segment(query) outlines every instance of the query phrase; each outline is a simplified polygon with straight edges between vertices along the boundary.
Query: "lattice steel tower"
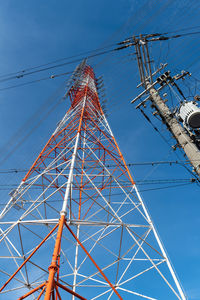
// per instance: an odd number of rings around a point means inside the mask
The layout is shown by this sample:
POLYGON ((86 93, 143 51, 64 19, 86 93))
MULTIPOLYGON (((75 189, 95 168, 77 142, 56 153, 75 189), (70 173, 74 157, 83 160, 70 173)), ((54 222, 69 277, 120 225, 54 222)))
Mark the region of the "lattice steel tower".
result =
POLYGON ((139 194, 126 163, 110 128, 100 104, 97 89, 97 82, 92 68, 84 62, 79 65, 74 73, 68 94, 71 101, 71 106, 17 189, 12 192, 10 200, 1 213, 0 228, 0 276, 1 280, 0 299, 124 299, 186 299, 142 199, 139 194))

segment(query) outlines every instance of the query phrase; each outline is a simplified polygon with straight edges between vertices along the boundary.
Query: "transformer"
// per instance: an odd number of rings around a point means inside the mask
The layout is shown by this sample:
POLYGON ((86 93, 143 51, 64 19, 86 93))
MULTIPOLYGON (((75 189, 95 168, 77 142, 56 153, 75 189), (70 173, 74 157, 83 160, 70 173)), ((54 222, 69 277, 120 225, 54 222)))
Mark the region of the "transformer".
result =
POLYGON ((193 129, 195 129, 200 128, 200 108, 193 102, 184 102, 180 107, 178 114, 178 115, 182 120, 185 126, 186 124, 187 128, 188 126, 193 129))

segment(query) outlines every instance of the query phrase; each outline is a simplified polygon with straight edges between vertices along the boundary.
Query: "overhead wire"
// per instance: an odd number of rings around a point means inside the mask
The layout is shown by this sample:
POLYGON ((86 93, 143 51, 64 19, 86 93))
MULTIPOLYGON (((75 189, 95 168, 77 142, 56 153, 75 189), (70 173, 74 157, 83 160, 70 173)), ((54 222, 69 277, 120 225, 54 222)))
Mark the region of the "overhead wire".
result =
MULTIPOLYGON (((80 58, 80 59, 69 62, 66 62, 66 63, 53 66, 46 68, 42 68, 44 69, 37 70, 23 74, 20 78, 26 75, 28 75, 33 74, 37 72, 41 72, 47 70, 58 67, 68 64, 76 62, 82 60, 82 58, 80 58)), ((1 89, 0 90, 8 89, 12 88, 29 84, 36 82, 38 82, 44 80, 50 79, 52 77, 45 77, 47 78, 42 78, 28 82, 18 85, 8 87, 1 89)), ((64 58, 52 62, 35 67, 33 67, 25 70, 33 70, 36 68, 49 65, 59 61, 67 59, 68 58, 64 58)), ((100 55, 106 54, 111 52, 115 50, 109 50, 99 53, 93 54, 87 57, 90 57, 88 58, 94 57, 100 55)), ((66 74, 70 74, 72 72, 67 72, 65 73, 55 75, 57 76, 61 76, 66 74)), ((195 34, 199 34, 200 32, 195 32, 193 33, 187 33, 183 35, 195 34)), ((107 47, 102 47, 104 48, 100 48, 98 49, 103 49, 107 47)), ((181 30, 177 30, 176 32, 181 31, 181 30)), ((187 28, 183 29, 182 30, 186 30, 186 29, 187 28)), ((179 36, 181 35, 177 36, 175 37, 181 37, 179 36)), ((92 50, 91 51, 87 51, 87 52, 91 52, 92 50)), ((19 72, 23 72, 25 71, 21 71, 19 72)), ((71 56, 74 57, 76 56, 71 56)), ((114 45, 113 43, 112 45, 114 45)))
MULTIPOLYGON (((150 180, 144 179, 139 179, 135 181, 135 184, 140 185, 160 184, 164 184, 189 182, 195 182, 195 179, 193 178, 168 178, 164 179, 148 179, 150 180)), ((8 184, 0 184, 0 187, 7 187, 5 186, 12 187, 16 187, 20 184, 16 183, 10 183, 8 184)), ((130 181, 120 181, 120 184, 124 186, 122 187, 128 187, 132 184, 131 183, 130 181)), ((32 186, 41 188, 44 187, 48 187, 48 185, 46 185, 40 186, 39 184, 35 183, 30 186, 32 186)), ((102 181, 95 181, 95 184, 102 184, 102 181)), ((116 185, 112 185, 113 189, 115 187, 119 187, 117 183, 116 185)), ((53 189, 56 187, 52 186, 50 187, 53 189)), ((24 182, 24 185, 26 185, 26 182, 24 182)))
MULTIPOLYGON (((173 0, 169 0, 165 5, 160 8, 159 9, 156 1, 154 2, 155 6, 153 12, 153 18, 154 18, 160 14, 172 1, 173 0), (157 9, 158 8, 158 12, 157 9)), ((141 32, 142 28, 144 28, 147 22, 148 23, 150 21, 152 21, 152 17, 151 17, 148 12, 148 18, 144 17, 143 20, 147 20, 148 21, 141 24, 141 21, 138 29, 138 22, 132 27, 136 28, 134 29, 141 32)), ((140 8, 140 14, 137 10, 134 15, 139 16, 140 16, 141 19, 141 12, 142 14, 145 10, 144 11, 143 7, 146 7, 147 3, 145 3, 141 10, 140 8)), ((124 41, 130 42, 131 41, 132 41, 133 36, 129 36, 131 37, 125 38, 125 40, 122 42, 117 44, 124 44, 124 41)), ((139 37, 139 34, 135 34, 136 37, 139 37)), ((99 63, 101 64, 104 62, 99 63)), ((105 63, 105 58, 104 61, 105 63)), ((152 3, 151 4, 152 6, 152 3)), ((135 18, 134 19, 135 21, 135 18)))
MULTIPOLYGON (((88 58, 96 57, 97 56, 112 52, 117 49, 112 49, 105 51, 97 53, 94 52, 96 52, 103 49, 120 44, 120 42, 116 43, 114 43, 94 50, 90 50, 79 54, 63 58, 52 61, 48 63, 20 70, 20 71, 15 72, 3 75, 0 75, 0 78, 4 79, 0 79, 0 82, 4 82, 9 80, 18 79, 28 75, 31 75, 36 73, 45 71, 64 66, 70 64, 74 63, 79 62, 85 58, 83 57, 79 58, 75 60, 69 61, 64 63, 51 66, 48 65, 50 65, 58 62, 67 60, 71 58, 77 57, 90 53, 94 53, 90 55, 89 54, 88 58), (37 69, 42 67, 46 67, 45 68, 39 69, 37 69), (14 76, 7 77, 5 76, 10 76, 8 75, 12 75, 14 76), (2 78, 4 77, 6 77, 6 78, 2 78)), ((200 32, 189 32, 191 33, 186 33, 179 35, 168 37, 166 37, 166 39, 173 38, 190 35, 197 34, 199 34, 200 32)), ((186 28, 174 31, 175 32, 186 30, 186 28)), ((164 34, 168 34, 167 32, 165 33, 158 34, 160 35, 164 34)), ((148 36, 148 34, 144 34, 144 36, 148 36)), ((197 29, 198 26, 193 27, 197 29)))
POLYGON ((45 67, 52 64, 56 64, 55 63, 67 60, 81 56, 85 57, 90 53, 94 53, 100 50, 103 50, 110 47, 115 46, 118 44, 114 43, 103 47, 102 47, 92 50, 87 50, 89 51, 82 52, 78 54, 62 58, 51 61, 46 63, 31 67, 25 68, 19 71, 9 73, 5 74, 1 74, 0 77, 0 78, 5 77, 12 75, 19 75, 24 73, 28 71, 34 70, 40 68, 45 67))
POLYGON ((168 31, 167 34, 175 33, 178 32, 190 30, 198 28, 200 28, 200 25, 197 26, 187 27, 180 29, 172 31, 168 31))
MULTIPOLYGON (((140 107, 140 110, 149 123, 151 124, 154 129, 161 137, 167 145, 171 148, 172 147, 168 141, 163 134, 160 134, 162 133, 158 130, 157 126, 156 128, 155 126, 150 119, 144 112, 140 107)), ((194 176, 199 183, 198 183, 200 186, 200 180, 198 176, 194 173, 184 164, 180 163, 180 165, 184 167, 188 172, 194 176)), ((176 156, 179 158, 180 161, 179 155, 175 152, 177 151, 174 151, 176 156)))
MULTIPOLYGON (((188 6, 185 2, 184 5, 181 5, 181 17, 179 13, 179 10, 175 10, 173 10, 173 16, 169 15, 168 20, 168 25, 169 23, 171 28, 166 32, 169 34, 177 33, 181 33, 185 31, 193 31, 196 29, 200 28, 200 26, 187 26, 181 27, 182 24, 186 24, 187 22, 186 16, 190 19, 189 24, 190 24, 194 16, 194 9, 192 4, 188 1, 188 6), (175 11, 177 12, 175 16, 174 14, 175 11), (183 20, 182 18, 183 15, 183 20), (177 29, 175 28, 178 27, 177 29)), ((173 68, 173 67, 177 62, 180 63, 180 59, 183 57, 189 57, 188 52, 191 56, 191 45, 191 40, 189 39, 184 39, 184 42, 181 38, 180 40, 176 40, 176 43, 171 44, 171 40, 167 40, 170 41, 170 45, 172 45, 172 50, 170 54, 170 58, 173 62, 171 68, 173 68)), ((185 61, 184 59, 183 65, 185 65, 185 61)), ((199 10, 195 10, 196 12, 199 10)))
MULTIPOLYGON (((173 32, 169 31, 171 32, 166 32, 158 34, 159 36, 160 34, 160 38, 155 38, 155 42, 156 40, 165 41, 170 41, 170 40, 182 37, 191 36, 199 35, 200 33, 200 31, 194 32, 189 32, 181 34, 170 36, 163 36, 166 34, 168 35, 173 32)), ((195 58, 191 63, 183 67, 187 69, 194 65, 199 59, 200 58, 195 58)), ((179 53, 179 58, 178 60, 180 65, 180 54, 178 51, 173 51, 171 57, 172 55, 174 61, 176 58, 176 54, 178 54, 179 53)), ((188 50, 184 50, 188 44, 189 47, 191 44, 191 42, 186 42, 188 43, 184 44, 184 48, 182 47, 181 46, 181 51, 187 51, 188 54, 188 50)), ((182 29, 174 31, 174 33, 177 32, 184 30, 185 32, 187 29, 187 28, 183 28, 185 29, 182 29)), ((194 26, 194 28, 199 28, 200 26, 194 26)), ((185 56, 182 53, 181 57, 185 56)), ((181 42, 178 44, 182 45, 182 42, 181 42)), ((178 48, 177 44, 176 46, 176 50, 178 48)), ((189 27, 188 27, 189 30, 191 28, 189 27)), ((192 52, 190 51, 189 51, 190 53, 192 52)))
MULTIPOLYGON (((53 62, 46 64, 45 64, 35 67, 27 69, 28 70, 34 70, 34 68, 37 68, 49 65, 50 64, 52 64, 66 59, 60 59, 58 60, 57 60, 53 62)), ((47 80, 45 79, 40 79, 33 81, 29 83, 22 84, 22 86, 27 84, 31 84, 31 83, 40 81, 41 80, 47 80)), ((176 32, 168 32, 170 33, 174 33, 179 31, 174 31, 176 32)), ((71 58, 75 57, 76 56, 72 56, 71 58)), ((185 30, 187 29, 182 29, 185 30)), ((88 52, 90 52, 89 50, 88 52)), ((20 72, 22 72, 21 70, 20 72)))
MULTIPOLYGON (((85 56, 77 61, 77 60, 70 62, 66 62, 69 63, 77 62, 79 61, 86 57, 93 57, 93 55, 86 56, 88 55, 88 54, 97 52, 98 51, 106 49, 120 44, 120 42, 112 42, 114 43, 104 46, 91 50, 90 50, 74 55, 58 59, 42 64, 40 64, 36 66, 25 68, 21 70, 14 72, 9 73, 0 75, 0 78, 7 76, 13 75, 17 75, 20 77, 18 78, 23 77, 26 72, 50 65, 55 63, 67 60, 81 56, 85 56)), ((116 37, 116 34, 119 35, 119 33, 125 26, 126 28, 131 19, 134 19, 134 16, 139 15, 138 13, 139 12, 134 10, 134 14, 129 17, 127 21, 123 24, 121 28, 116 31, 118 32, 114 34, 116 37)), ((140 6, 140 12, 144 11, 144 7, 146 6, 146 2, 141 8, 140 6)), ((155 0, 154 5, 155 3, 155 7, 157 7, 157 4, 155 0)), ((112 38, 112 35, 108 40, 109 42, 112 38)), ((101 55, 101 53, 97 54, 97 55, 101 55)), ((94 54, 95 57, 96 54, 94 54)))
POLYGON ((18 147, 34 132, 33 128, 36 129, 48 116, 53 108, 57 107, 58 104, 61 103, 60 100, 63 99, 63 96, 59 98, 59 99, 56 103, 55 98, 57 98, 67 85, 65 80, 60 86, 59 86, 52 96, 48 97, 46 100, 29 118, 13 135, 0 149, 0 164, 1 164, 7 160, 18 147), (55 104, 52 107, 53 102, 55 102, 55 104), (43 114, 43 118, 41 117, 43 114))
MULTIPOLYGON (((176 184, 168 186, 159 187, 153 188, 141 189, 140 192, 155 191, 166 189, 181 187, 188 185, 192 185, 195 183, 193 182, 187 182, 189 183, 184 183, 176 184)), ((63 202, 63 200, 61 199, 57 199, 53 200, 48 200, 48 203, 52 202, 53 203, 63 202)), ((121 193, 114 193, 111 195, 116 196, 124 195, 124 192, 119 192, 121 193)), ((0 191, 10 191, 10 189, 8 188, 4 188, 0 187, 0 191)), ((32 200, 26 200, 28 201, 24 201, 24 204, 28 203, 32 203, 32 200)), ((0 206, 5 206, 6 203, 0 203, 0 206)), ((33 190, 39 189, 36 187, 32 187, 33 190)), ((82 197, 82 199, 86 199, 88 197, 82 197)), ((109 195, 104 195, 105 197, 110 195, 108 194, 109 195)), ((76 198, 73 198, 73 200, 76 200, 76 198)))
POLYGON ((181 103, 183 100, 174 88, 171 84, 168 84, 169 87, 172 93, 173 93, 179 104, 181 104, 181 103))
MULTIPOLYGON (((144 15, 145 9, 144 11, 144 6, 146 9, 148 2, 147 0, 142 7, 141 7, 139 11, 135 11, 131 18, 133 18, 133 19, 135 23, 131 25, 133 27, 135 31, 141 32, 142 30, 145 26, 146 21, 144 22, 145 23, 141 22, 141 18, 143 20, 146 20, 149 22, 149 20, 153 21, 152 20, 151 16, 152 17, 148 12, 148 15, 146 16, 144 15), (133 17, 135 16, 139 16, 140 17, 140 22, 137 22, 137 18, 133 17), (143 17, 141 17, 141 14, 143 14, 143 17), (139 26, 138 28, 138 24, 140 24, 139 26)), ((160 11, 157 11, 158 5, 157 4, 156 0, 153 4, 154 4, 153 9, 153 16, 155 17, 162 12, 163 12, 163 5, 161 9, 158 9, 160 11)), ((124 44, 124 41, 129 40, 129 42, 132 41, 133 36, 129 36, 131 37, 125 38, 126 39, 122 42, 118 44, 124 44)), ((170 4, 172 1, 173 0, 169 0, 164 6, 167 6, 169 1, 170 4)), ((98 65, 98 66, 103 64, 106 60, 104 59, 105 60, 98 65)), ((134 72, 134 79, 136 76, 136 72, 134 72)), ((139 38, 139 35, 137 34, 134 35, 139 38)), ((116 67, 116 66, 117 65, 113 66, 116 67)), ((151 5, 152 6, 152 2, 151 5)))
POLYGON ((44 81, 51 79, 51 80, 59 77, 71 74, 73 74, 72 70, 71 72, 67 72, 53 75, 46 77, 41 78, 34 80, 19 84, 15 85, 8 86, 3 88, 0 88, 0 91, 10 90, 11 89, 24 86, 39 82, 44 81))
POLYGON ((18 141, 17 142, 14 146, 10 151, 8 151, 4 157, 0 159, 0 165, 4 163, 21 145, 35 130, 36 129, 43 123, 46 119, 56 108, 61 102, 63 100, 59 99, 58 101, 54 103, 53 107, 51 107, 44 113, 43 111, 43 115, 41 119, 34 123, 36 124, 18 141))
MULTIPOLYGON (((88 59, 92 58, 106 54, 117 51, 123 49, 133 45, 130 43, 124 46, 118 47, 100 52, 94 53, 90 55, 81 57, 74 60, 65 62, 60 64, 58 64, 51 66, 47 66, 53 63, 48 63, 44 65, 46 66, 45 68, 35 69, 39 67, 33 67, 29 69, 33 71, 29 71, 29 72, 24 71, 20 74, 21 71, 17 72, 12 76, 1 79, 0 78, 0 82, 3 82, 15 79, 19 79, 25 77, 23 76, 31 75, 36 73, 54 69, 55 68, 57 68, 65 66, 71 64, 80 62, 86 58, 88 59)), ((114 45, 116 46, 120 44, 118 43, 114 45)), ((63 60, 62 58, 61 60, 63 60)))
POLYGON ((150 16, 147 20, 146 18, 146 22, 142 24, 142 28, 143 28, 151 22, 162 13, 162 15, 167 8, 174 0, 169 0, 166 2, 162 2, 164 3, 162 7, 161 5, 160 9, 156 0, 156 2, 155 5, 156 3, 155 7, 159 10, 154 9, 156 10, 152 10, 154 11, 153 16, 150 16))
MULTIPOLYGON (((82 61, 85 57, 81 57, 71 61, 64 62, 64 63, 51 66, 48 66, 56 62, 62 61, 68 59, 66 58, 58 59, 58 60, 37 66, 25 69, 24 70, 7 74, 8 75, 12 75, 14 76, 6 77, 6 75, 1 75, 0 78, 4 78, 0 80, 0 82, 5 82, 11 80, 23 78, 25 76, 31 75, 40 72, 42 72, 56 68, 62 67, 71 64, 76 63, 82 61), (46 68, 42 68, 38 69, 38 68, 44 66, 46 68)), ((85 52, 86 53, 94 53, 92 54, 86 57, 88 58, 88 59, 91 58, 110 53, 114 51, 123 49, 127 46, 131 46, 134 45, 129 43, 131 42, 127 42, 130 44, 124 43, 127 45, 126 46, 124 46, 100 52, 95 53, 92 52, 99 50, 93 50, 85 52)), ((154 35, 159 35, 159 37, 151 39, 150 41, 158 40, 160 41, 169 39, 173 38, 177 38, 182 36, 186 36, 196 34, 200 34, 200 30, 199 32, 186 33, 174 36, 167 37, 163 37, 162 34, 156 34, 154 35)), ((12 86, 13 87, 9 87, 1 88, 0 91, 1 91, 12 88, 26 85, 44 80, 50 79, 51 77, 42 78, 31 81, 30 82, 12 86)), ((104 49, 111 46, 109 46, 100 48, 98 49, 104 49)), ((63 75, 68 74, 73 72, 65 72, 67 73, 63 73, 63 75)), ((115 46, 120 44, 120 41, 119 43, 113 44, 111 45, 115 45, 115 46)), ((144 36, 148 36, 148 34, 144 34, 144 36)), ((80 54, 76 56, 80 56, 82 54, 80 54)), ((77 57, 75 56, 70 56, 73 57, 77 57)), ((59 76, 58 74, 56 77, 59 76)), ((62 76, 62 74, 59 75, 62 76)), ((166 34, 168 33, 163 33, 166 34)))
MULTIPOLYGON (((113 51, 116 49, 111 49, 103 51, 98 53, 98 51, 106 49, 121 44, 121 42, 116 42, 109 45, 92 50, 85 51, 78 54, 62 58, 51 61, 47 63, 41 64, 36 66, 25 68, 21 70, 15 72, 11 72, 6 74, 2 74, 1 73, 0 78, 6 77, 8 78, 0 79, 0 82, 6 81, 12 79, 21 78, 27 75, 33 74, 39 72, 48 70, 54 68, 60 67, 65 65, 74 63, 78 62, 82 60, 86 57, 90 58, 108 53, 113 51), (71 59, 72 58, 77 58, 77 59, 76 60, 68 61, 64 63, 55 65, 56 66, 50 66, 51 65, 59 62, 64 61, 71 59), (34 70, 39 68, 43 69, 36 70, 34 70), (83 56, 80 58, 76 57, 83 56), (11 76, 12 77, 7 77, 7 76, 11 76), (43 67, 47 67, 45 68, 41 68, 43 67), (91 55, 86 55, 89 54, 91 55), (27 72, 30 71, 32 72, 27 72)), ((161 40, 163 39, 162 35, 164 34, 169 35, 167 34, 174 33, 184 31, 197 28, 200 28, 200 26, 193 26, 195 27, 190 27, 168 32, 160 33, 154 33, 153 35, 157 36, 161 36, 161 40)), ((166 39, 173 38, 177 38, 179 37, 200 34, 200 31, 196 32, 193 32, 185 33, 178 35, 167 37, 166 38, 166 39)), ((141 36, 147 37, 152 34, 146 33, 141 36)), ((167 7, 171 1, 172 3, 172 0, 166 4, 167 7)), ((163 10, 162 6, 159 11, 159 12, 163 10)), ((128 39, 132 39, 132 35, 131 37, 125 38, 128 39)), ((146 26, 145 25, 144 23, 142 27, 146 26)), ((139 34, 135 36, 139 37, 139 34)), ((154 15, 157 16, 157 14, 154 15)))
MULTIPOLYGON (((156 161, 138 162, 129 163, 125 164, 129 167, 134 166, 146 166, 163 165, 170 165, 168 166, 177 165, 181 165, 186 164, 186 165, 190 163, 190 161, 188 160, 172 160, 168 161, 156 161)), ((16 173, 23 172, 27 172, 30 170, 27 168, 9 168, 7 169, 0 169, 0 174, 9 173, 16 173)), ((111 164, 107 165, 106 163, 106 167, 109 168, 114 167, 116 166, 111 164)), ((44 170, 45 169, 44 167, 40 167, 39 170, 40 171, 44 170)), ((196 160, 191 160, 194 161, 198 161, 196 160)), ((62 170, 62 168, 59 169, 62 170)))
MULTIPOLYGON (((80 58, 70 61, 64 63, 51 66, 43 68, 37 69, 39 70, 35 70, 28 72, 24 73, 20 75, 16 75, 5 78, 0 80, 0 82, 4 82, 9 80, 18 79, 28 75, 30 75, 41 72, 54 69, 55 68, 57 68, 71 64, 81 62, 84 58, 85 60, 86 57, 80 57, 82 58, 80 58)), ((116 51, 116 47, 115 49, 113 49, 105 51, 95 54, 89 55, 87 58, 89 58, 95 57, 101 55, 111 52, 116 51)))
MULTIPOLYGON (((6 145, 3 146, 0 150, 1 153, 4 148, 4 151, 10 147, 10 149, 12 144, 12 149, 8 151, 6 151, 6 154, 3 159, 2 154, 1 157, 0 164, 2 164, 21 144, 33 131, 36 128, 44 121, 44 117, 38 124, 38 125, 33 126, 33 128, 26 134, 24 134, 23 128, 19 130, 25 135, 21 139, 19 133, 15 134, 11 141, 8 141, 6 145)), ((24 76, 33 74, 44 71, 63 66, 77 62, 84 60, 82 59, 84 58, 81 58, 70 61, 61 64, 50 66, 40 69, 33 70, 37 67, 29 68, 30 72, 23 72, 23 74, 17 74, 17 76, 12 76, 9 78, 5 78, 1 80, 0 81, 10 80, 16 78, 23 78, 24 76)), ((18 85, 11 86, 3 88, 0 90, 10 89, 15 87, 22 86, 40 81, 54 78, 60 76, 68 74, 71 74, 71 72, 67 72, 59 74, 43 78, 41 78, 28 82, 23 83, 18 85)), ((96 57, 98 56, 122 49, 127 48, 127 46, 119 47, 105 51, 94 53, 94 52, 90 55, 87 57, 90 58, 96 57)), ((43 111, 40 106, 39 112, 37 114, 39 115, 43 111)), ((49 64, 45 64, 46 67, 49 64)), ((36 121, 36 118, 34 118, 34 121, 36 121)), ((27 125, 25 129, 27 130, 27 125)))

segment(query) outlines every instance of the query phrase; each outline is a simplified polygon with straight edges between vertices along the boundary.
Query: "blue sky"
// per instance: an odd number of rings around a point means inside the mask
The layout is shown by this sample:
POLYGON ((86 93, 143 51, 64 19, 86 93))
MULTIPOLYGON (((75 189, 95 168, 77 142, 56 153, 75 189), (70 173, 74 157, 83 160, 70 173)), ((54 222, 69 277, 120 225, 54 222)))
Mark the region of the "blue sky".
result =
MULTIPOLYGON (((134 34, 176 31, 185 28, 199 26, 199 2, 194 0, 156 1, 135 0, 69 1, 65 0, 33 1, 22 0, 18 1, 5 0, 1 2, 0 17, 0 75, 17 71, 58 59, 74 55, 118 42, 134 34)), ((149 161, 176 160, 176 155, 153 129, 130 102, 140 91, 135 88, 139 80, 136 63, 134 56, 126 55, 134 52, 134 48, 88 60, 95 70, 97 77, 103 74, 107 104, 108 120, 123 153, 128 163, 149 161)), ((35 157, 40 151, 70 104, 65 101, 59 104, 53 112, 44 118, 41 111, 32 117, 48 99, 59 89, 56 96, 61 98, 65 91, 64 84, 67 78, 61 76, 59 79, 49 80, 12 89, 0 91, 0 152, 3 159, 14 147, 13 153, 4 161, 0 163, 0 169, 17 168, 29 168, 35 157), (40 119, 45 119, 30 135, 29 132, 40 119), (21 144, 15 151, 15 143, 21 144), (23 143, 19 142, 27 135, 23 143)), ((189 299, 200 299, 199 281, 200 277, 200 238, 199 231, 200 219, 199 214, 200 206, 198 193, 200 188, 195 184, 189 184, 185 186, 166 189, 142 192, 143 197, 189 299)), ((190 66, 189 70, 195 78, 199 78, 199 35, 163 42, 159 42, 151 48, 151 53, 154 58, 156 67, 160 62, 168 62, 170 70, 175 73, 190 66)), ((193 177, 180 165, 153 166, 142 166, 130 167, 136 180, 147 179, 187 179, 193 177)), ((28 76, 21 79, 5 82, 0 82, 0 89, 13 85, 45 77, 54 74, 71 71, 75 68, 77 64, 72 64, 46 72, 28 76)), ((6 184, 13 184, 20 182, 23 173, 11 174, 0 174, 0 181, 1 187, 6 184)), ((0 189, 1 204, 8 200, 8 190, 0 189)), ((159 128, 164 136, 168 137, 164 126, 152 119, 159 128)), ((140 190, 148 190, 149 186, 138 185, 140 190)), ((48 104, 51 109, 52 104, 49 99, 48 104)))

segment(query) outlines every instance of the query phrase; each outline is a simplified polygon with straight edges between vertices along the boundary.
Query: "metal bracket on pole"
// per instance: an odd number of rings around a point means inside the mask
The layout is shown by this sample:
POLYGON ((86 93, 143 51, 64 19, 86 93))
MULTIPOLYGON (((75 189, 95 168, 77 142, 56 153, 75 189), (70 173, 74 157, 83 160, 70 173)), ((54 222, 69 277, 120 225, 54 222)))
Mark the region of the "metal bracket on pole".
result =
MULTIPOLYGON (((161 63, 159 68, 153 73, 152 72, 152 77, 165 68, 168 64, 167 63, 163 64, 161 63)), ((137 85, 137 89, 138 88, 143 84, 141 83, 137 85)), ((150 80, 150 76, 149 75, 146 79, 146 80, 150 80)))
POLYGON ((147 88, 136 97, 131 101, 131 104, 135 103, 135 102, 145 94, 159 82, 155 81, 154 83, 147 88))
MULTIPOLYGON (((137 109, 141 106, 145 104, 147 100, 150 100, 151 96, 150 95, 147 97, 135 107, 137 109)), ((164 86, 160 86, 157 90, 158 92, 162 90, 166 85, 162 85, 164 86)))

